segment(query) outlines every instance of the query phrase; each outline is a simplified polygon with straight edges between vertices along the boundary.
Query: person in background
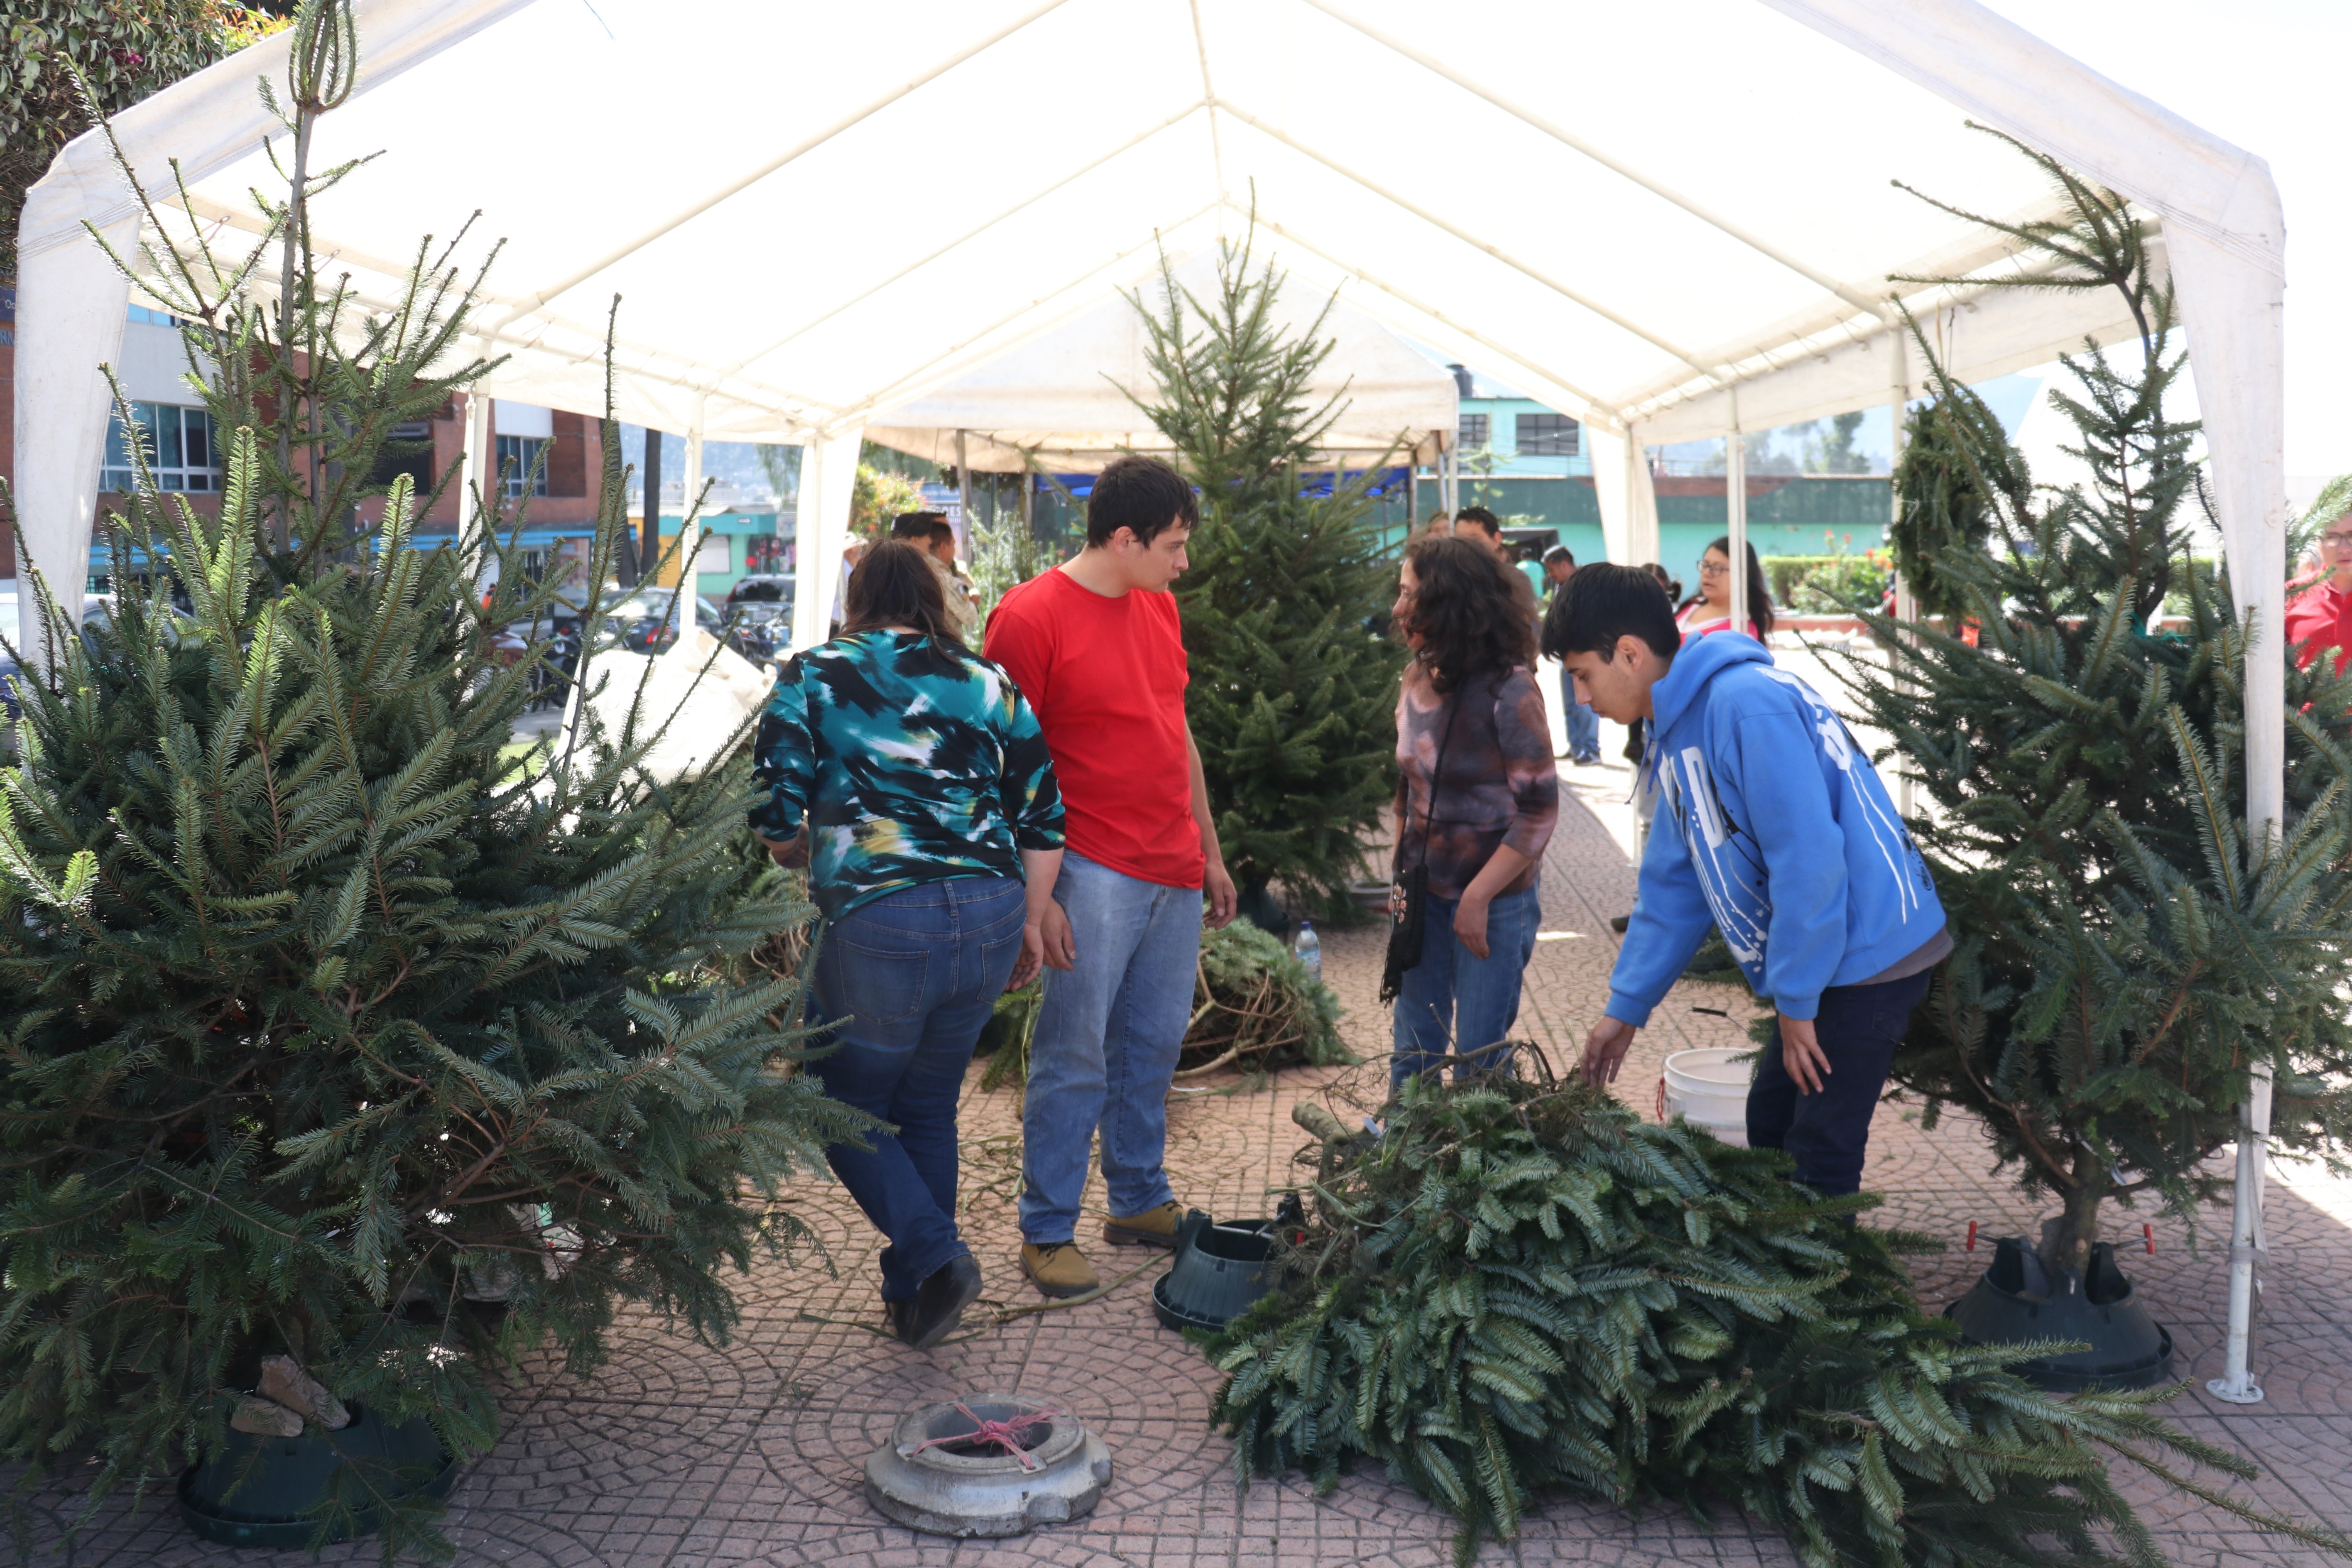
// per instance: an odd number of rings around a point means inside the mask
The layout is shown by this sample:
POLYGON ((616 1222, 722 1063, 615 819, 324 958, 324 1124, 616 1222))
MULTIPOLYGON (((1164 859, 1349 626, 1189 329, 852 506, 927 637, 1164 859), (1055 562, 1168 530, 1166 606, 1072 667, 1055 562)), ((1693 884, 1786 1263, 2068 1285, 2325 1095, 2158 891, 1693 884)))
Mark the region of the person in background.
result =
MULTIPOLYGON (((1727 535, 1707 546, 1699 566, 1700 590, 1681 605, 1676 619, 1686 641, 1731 628, 1730 541, 1727 535)), ((1752 543, 1746 545, 1748 632, 1760 643, 1769 637, 1775 619, 1768 584, 1752 543)))
POLYGON ((1531 635, 1542 619, 1535 582, 1516 568, 1512 548, 1502 538, 1500 520, 1489 510, 1481 506, 1462 507, 1455 514, 1452 531, 1453 537, 1471 542, 1485 550, 1499 564, 1505 566, 1513 584, 1513 601, 1523 619, 1529 625, 1531 635))
POLYGON ((1414 536, 1444 537, 1450 531, 1450 517, 1446 511, 1441 510, 1431 512, 1414 536))
POLYGON ((959 637, 969 644, 981 629, 977 605, 957 571, 957 542, 953 528, 944 513, 933 510, 901 514, 893 521, 892 537, 908 542, 924 552, 940 585, 943 602, 959 637))
POLYGON ((831 1145, 826 1158, 854 1200, 890 1244, 881 1252, 882 1294, 891 1332, 922 1350, 951 1332, 981 1288, 981 1273, 956 1226, 957 1107, 973 1047, 1000 993, 1027 983, 1042 963, 1068 962, 1046 945, 1047 913, 1063 859, 1064 812, 1045 741, 1022 694, 1003 673, 958 639, 925 554, 902 539, 876 544, 849 579, 845 633, 788 663, 760 715, 753 779, 765 793, 750 812, 751 826, 781 863, 808 865, 810 895, 830 923, 818 951, 811 1012, 835 1047, 806 1066, 831 1096, 887 1123, 866 1136, 869 1146, 831 1145))
POLYGON ((2325 649, 2336 649, 2336 669, 2341 675, 2352 658, 2352 510, 2331 520, 2316 537, 2317 566, 2315 573, 2289 585, 2290 595, 2285 609, 2284 635, 2287 645, 2296 650, 2297 668, 2307 668, 2325 649))
POLYGON ((1661 812, 1641 858, 1635 907, 1612 973, 1608 1005, 1584 1044, 1581 1073, 1594 1086, 1613 1080, 1632 1042, 1710 931, 1718 930, 1755 993, 1779 1015, 1776 1037, 1763 1050, 1747 1103, 1749 1144, 1788 1151, 1797 1181, 1828 1196, 1858 1191, 1870 1125, 1896 1044, 1952 942, 1932 879, 1869 759, 1829 705, 1756 640, 1738 637, 1685 637, 1644 573, 1604 564, 1580 571, 1548 613, 1543 651, 1563 660, 1600 715, 1649 731, 1661 812))
MULTIPOLYGON (((1577 764, 1587 765, 1599 763, 1599 721, 1589 706, 1577 696, 1574 680, 1563 665, 1559 678, 1569 760, 1577 764)), ((1543 567, 1548 584, 1547 602, 1556 602, 1559 594, 1578 570, 1572 552, 1566 546, 1555 545, 1543 556, 1543 567)))
POLYGON ((1680 581, 1672 578, 1666 568, 1657 563, 1650 563, 1644 568, 1654 578, 1664 593, 1671 606, 1680 602, 1683 596, 1680 581))
POLYGON ((1023 1110, 1024 1184, 1019 1205, 1023 1269, 1044 1295, 1063 1299, 1094 1289, 1100 1281, 1076 1241, 1076 1227, 1097 1131, 1111 1215, 1101 1231, 1107 1244, 1172 1247, 1181 1214, 1164 1169, 1167 1096, 1191 1016, 1203 919, 1219 929, 1234 919, 1237 894, 1223 860, 1201 762, 1184 711, 1188 668, 1172 584, 1188 564, 1185 546, 1199 512, 1192 487, 1164 461, 1126 454, 1104 467, 1087 502, 1087 544, 1076 557, 1009 591, 988 620, 985 648, 1014 679, 1037 712, 1066 801, 1068 849, 1045 917, 1048 972, 1032 1043, 1023 1110))
POLYGON ((1426 866, 1427 891, 1421 959, 1402 977, 1395 1003, 1391 1081, 1396 1085, 1454 1055, 1456 1079, 1506 1064, 1479 1055, 1510 1037, 1540 919, 1539 863, 1559 813, 1559 784, 1541 694, 1533 679, 1534 637, 1514 608, 1518 574, 1467 538, 1417 541, 1406 552, 1393 617, 1412 656, 1402 679, 1398 710, 1398 873, 1426 866))

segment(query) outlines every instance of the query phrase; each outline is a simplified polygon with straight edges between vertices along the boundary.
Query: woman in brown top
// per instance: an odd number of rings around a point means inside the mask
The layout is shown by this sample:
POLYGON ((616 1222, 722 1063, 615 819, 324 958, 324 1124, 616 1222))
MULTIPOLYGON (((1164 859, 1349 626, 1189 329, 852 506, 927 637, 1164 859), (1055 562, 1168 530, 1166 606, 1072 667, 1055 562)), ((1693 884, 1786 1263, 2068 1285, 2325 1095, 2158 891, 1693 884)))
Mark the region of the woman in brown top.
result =
POLYGON ((1402 977, 1395 1007, 1392 1084, 1426 1069, 1450 1052, 1470 1058, 1507 1038, 1517 1019, 1523 975, 1539 924, 1538 864, 1558 815, 1558 784, 1544 701, 1531 673, 1536 652, 1527 620, 1517 611, 1508 568, 1468 541, 1425 537, 1407 550, 1392 616, 1414 657, 1403 675, 1398 710, 1400 784, 1397 801, 1400 878, 1416 865, 1427 867, 1426 916, 1420 962, 1402 977))

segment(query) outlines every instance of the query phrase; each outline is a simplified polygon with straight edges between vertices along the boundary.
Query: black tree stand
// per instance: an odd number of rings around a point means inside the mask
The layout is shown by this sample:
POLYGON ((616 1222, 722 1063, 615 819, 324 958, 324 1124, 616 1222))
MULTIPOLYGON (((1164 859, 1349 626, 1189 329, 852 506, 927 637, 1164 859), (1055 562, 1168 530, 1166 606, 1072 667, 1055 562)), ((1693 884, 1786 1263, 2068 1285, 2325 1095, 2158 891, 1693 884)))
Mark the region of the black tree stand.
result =
POLYGON ((2000 1345, 2046 1342, 2085 1342, 2090 1349, 2019 1363, 2011 1369, 2046 1392, 2075 1392, 2094 1387, 2142 1388, 2172 1379, 2172 1337, 2137 1300, 2133 1287, 2116 1262, 2113 1243, 2095 1243, 2084 1271, 2047 1263, 2022 1237, 1999 1240, 1992 1263, 1970 1291, 1945 1310, 1971 1344, 2000 1345))

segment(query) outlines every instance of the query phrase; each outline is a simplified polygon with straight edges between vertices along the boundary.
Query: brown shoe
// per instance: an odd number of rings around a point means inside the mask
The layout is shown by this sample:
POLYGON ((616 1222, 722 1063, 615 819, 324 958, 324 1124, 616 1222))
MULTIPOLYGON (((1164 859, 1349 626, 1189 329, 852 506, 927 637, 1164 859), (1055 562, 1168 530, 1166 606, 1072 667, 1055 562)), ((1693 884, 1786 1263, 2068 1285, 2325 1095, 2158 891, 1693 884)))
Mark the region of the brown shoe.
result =
POLYGON ((1021 1268, 1045 1297, 1066 1300, 1097 1289, 1101 1281, 1074 1242, 1049 1244, 1024 1243, 1021 1251, 1021 1268))
POLYGON ((1175 1246, 1178 1228, 1185 1215, 1185 1210, 1178 1203, 1171 1201, 1136 1215, 1106 1220, 1103 1233, 1105 1241, 1115 1246, 1146 1246, 1172 1250, 1175 1246))

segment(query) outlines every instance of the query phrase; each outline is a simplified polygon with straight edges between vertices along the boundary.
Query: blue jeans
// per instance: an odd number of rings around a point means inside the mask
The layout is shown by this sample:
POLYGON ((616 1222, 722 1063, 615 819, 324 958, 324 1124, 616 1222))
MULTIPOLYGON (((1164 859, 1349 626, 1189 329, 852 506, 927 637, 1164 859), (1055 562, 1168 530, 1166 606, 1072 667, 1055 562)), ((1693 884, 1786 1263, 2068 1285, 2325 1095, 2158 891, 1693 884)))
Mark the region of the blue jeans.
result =
POLYGON ((905 889, 856 909, 826 930, 819 952, 812 1011, 814 1020, 841 1024, 827 1037, 836 1047, 807 1067, 832 1097, 895 1126, 870 1133, 871 1149, 835 1143, 826 1150, 827 1161, 859 1207, 889 1242, 880 1255, 885 1301, 911 1300, 923 1279, 967 1250, 954 1221, 958 1168, 957 1107, 973 1047, 1020 953, 1025 903, 1024 885, 1016 879, 966 878, 905 889))
POLYGON ((1597 758, 1599 750, 1599 719, 1590 707, 1576 699, 1573 676, 1563 667, 1559 675, 1567 745, 1570 759, 1580 761, 1597 758))
POLYGON ((1895 1050, 1930 981, 1933 971, 1875 984, 1830 987, 1822 994, 1815 1023, 1815 1039, 1832 1065, 1820 1093, 1802 1094, 1785 1068, 1778 1036, 1761 1054, 1746 1107, 1749 1145, 1786 1150, 1795 1159, 1795 1179, 1825 1196, 1845 1195, 1859 1190, 1869 1129, 1895 1050))
MULTIPOLYGON (((1459 942, 1453 929, 1458 900, 1429 897, 1421 962, 1403 974, 1395 1004, 1391 1083, 1394 1088, 1450 1053, 1467 1055, 1508 1038, 1519 1007, 1524 970, 1530 958, 1540 920, 1539 875, 1522 891, 1496 898, 1489 905, 1486 933, 1488 958, 1479 959, 1459 942)), ((1455 1064, 1455 1080, 1475 1074, 1465 1062, 1455 1064)), ((1507 1068, 1507 1057, 1494 1065, 1507 1068)))
POLYGON ((1076 967, 1068 972, 1048 969, 1031 1051, 1023 1119, 1024 1185, 1019 1206, 1024 1240, 1041 1245, 1074 1240, 1093 1138, 1099 1128, 1102 1168, 1114 1216, 1133 1216, 1173 1199, 1163 1166, 1167 1129, 1166 1099, 1192 1007, 1202 919, 1202 892, 1136 879, 1068 851, 1054 895, 1068 914, 1076 942, 1076 967))

